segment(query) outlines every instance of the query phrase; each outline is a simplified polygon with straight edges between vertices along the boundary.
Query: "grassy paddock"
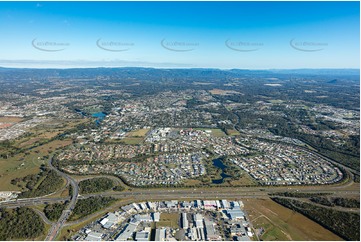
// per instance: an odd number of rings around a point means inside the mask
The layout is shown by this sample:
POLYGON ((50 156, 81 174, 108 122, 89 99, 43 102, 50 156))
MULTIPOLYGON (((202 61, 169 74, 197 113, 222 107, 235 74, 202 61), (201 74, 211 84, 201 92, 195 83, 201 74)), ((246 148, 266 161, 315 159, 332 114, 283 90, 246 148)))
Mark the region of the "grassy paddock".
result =
POLYGON ((125 137, 125 138, 121 140, 123 144, 124 143, 130 145, 142 144, 141 143, 143 142, 143 138, 135 137, 125 137))
POLYGON ((127 136, 130 137, 145 137, 148 132, 151 129, 146 128, 148 129, 142 129, 136 130, 129 132, 127 136))
POLYGON ((171 227, 175 229, 179 228, 179 227, 178 223, 180 218, 179 213, 161 213, 160 217, 160 221, 156 223, 156 227, 158 228, 165 227, 171 227))
POLYGON ((56 149, 64 147, 71 144, 72 140, 56 140, 32 149, 28 153, 24 154, 18 154, 14 156, 7 159, 0 158, 0 190, 5 191, 20 191, 20 188, 10 183, 12 179, 25 177, 26 175, 39 173, 40 169, 39 168, 41 164, 46 164, 47 160, 42 159, 42 157, 47 156, 56 149))
POLYGON ((255 228, 264 228, 265 232, 260 239, 267 240, 313 240, 317 241, 322 240, 326 240, 333 241, 342 239, 330 231, 315 222, 300 214, 284 207, 269 199, 244 199, 245 209, 248 213, 251 221, 255 228))
POLYGON ((227 129, 226 131, 227 135, 231 136, 235 136, 240 135, 239 131, 238 131, 234 129, 227 129))

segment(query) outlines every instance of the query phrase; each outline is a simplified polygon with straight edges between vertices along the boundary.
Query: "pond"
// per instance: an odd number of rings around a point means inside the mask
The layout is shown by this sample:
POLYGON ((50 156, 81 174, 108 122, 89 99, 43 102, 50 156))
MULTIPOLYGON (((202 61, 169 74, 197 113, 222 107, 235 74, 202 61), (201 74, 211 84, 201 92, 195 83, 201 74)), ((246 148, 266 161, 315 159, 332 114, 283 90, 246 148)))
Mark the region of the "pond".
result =
POLYGON ((92 117, 98 118, 96 120, 96 124, 99 125, 101 121, 105 118, 107 114, 103 112, 96 112, 98 113, 94 113, 93 112, 92 117))
POLYGON ((230 177, 232 177, 224 173, 224 171, 227 167, 227 166, 223 164, 222 160, 219 158, 213 160, 213 165, 216 167, 221 169, 222 171, 221 176, 220 174, 221 178, 222 179, 214 179, 212 180, 212 184, 221 184, 223 183, 225 178, 230 177))

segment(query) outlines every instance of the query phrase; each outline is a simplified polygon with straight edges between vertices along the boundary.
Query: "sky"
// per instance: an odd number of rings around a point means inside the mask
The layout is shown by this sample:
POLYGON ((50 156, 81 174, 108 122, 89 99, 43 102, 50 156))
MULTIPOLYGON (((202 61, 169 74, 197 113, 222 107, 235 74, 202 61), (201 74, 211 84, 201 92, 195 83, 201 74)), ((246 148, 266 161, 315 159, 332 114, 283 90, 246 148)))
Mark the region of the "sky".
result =
POLYGON ((134 66, 167 68, 274 69, 321 68, 360 68, 360 2, 353 2, 0 2, 0 66, 7 67, 67 68, 72 67, 113 67, 134 66))

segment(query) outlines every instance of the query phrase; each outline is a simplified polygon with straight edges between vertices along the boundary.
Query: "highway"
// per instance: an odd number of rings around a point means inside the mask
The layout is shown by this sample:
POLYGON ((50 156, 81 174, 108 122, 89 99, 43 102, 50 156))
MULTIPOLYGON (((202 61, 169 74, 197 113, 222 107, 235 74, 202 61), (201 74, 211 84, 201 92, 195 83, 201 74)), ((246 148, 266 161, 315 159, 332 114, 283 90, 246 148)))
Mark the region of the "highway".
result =
POLYGON ((64 177, 67 181, 72 187, 72 194, 71 199, 67 207, 63 212, 58 221, 50 228, 45 240, 48 241, 54 240, 60 231, 64 224, 66 222, 75 206, 79 194, 79 190, 78 183, 73 178, 57 169, 52 165, 53 157, 48 161, 48 163, 49 167, 57 172, 60 176, 64 177))
MULTIPOLYGON (((129 191, 124 191, 120 192, 112 191, 93 194, 79 195, 79 189, 77 181, 68 175, 56 169, 52 164, 52 158, 48 162, 49 167, 57 172, 58 174, 66 179, 68 184, 72 184, 72 196, 67 198, 54 198, 44 197, 19 199, 11 201, 0 202, 0 207, 6 207, 10 208, 22 206, 30 206, 40 204, 57 203, 59 202, 70 201, 68 205, 57 222, 52 225, 45 240, 48 241, 54 240, 64 225, 74 224, 82 221, 73 221, 70 223, 66 223, 71 213, 75 206, 77 199, 85 199, 94 196, 111 196, 118 199, 136 201, 160 199, 158 200, 177 199, 234 199, 257 198, 268 198, 270 193, 281 192, 301 192, 324 193, 332 193, 336 196, 343 197, 349 195, 360 196, 360 190, 355 188, 352 180, 344 183, 331 185, 307 186, 292 186, 287 187, 283 186, 261 187, 219 187, 197 188, 155 188, 149 189, 133 188, 129 191)), ((41 216, 46 224, 50 221, 37 211, 37 213, 41 216)), ((91 218, 96 215, 93 214, 86 217, 91 218)))
MULTIPOLYGON (((136 200, 153 199, 172 199, 189 198, 193 199, 200 198, 264 198, 269 197, 268 193, 283 192, 301 192, 324 193, 332 193, 336 196, 354 195, 356 196, 360 194, 360 191, 354 188, 345 186, 343 183, 338 186, 316 186, 294 187, 224 187, 202 188, 155 189, 148 189, 148 190, 137 188, 132 191, 114 192, 115 191, 99 193, 82 195, 77 196, 78 199, 84 199, 95 196, 110 196, 121 199, 132 198, 136 200)), ((31 198, 14 200, 0 203, 0 207, 9 207, 28 206, 40 204, 63 202, 70 199, 70 197, 66 198, 46 198, 42 197, 40 198, 31 198)))

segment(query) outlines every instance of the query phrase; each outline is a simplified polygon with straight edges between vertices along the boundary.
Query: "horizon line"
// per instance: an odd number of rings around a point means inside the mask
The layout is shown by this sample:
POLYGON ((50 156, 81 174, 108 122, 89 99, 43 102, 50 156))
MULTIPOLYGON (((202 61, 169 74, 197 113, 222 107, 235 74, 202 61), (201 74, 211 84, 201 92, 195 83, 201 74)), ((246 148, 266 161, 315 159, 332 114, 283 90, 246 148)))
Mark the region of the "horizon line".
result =
POLYGON ((50 69, 57 69, 61 70, 74 69, 115 69, 136 68, 149 69, 195 69, 193 70, 200 69, 207 69, 227 71, 232 70, 240 70, 263 71, 267 71, 288 70, 359 70, 360 72, 360 68, 350 67, 319 67, 315 68, 311 67, 307 67, 285 68, 242 68, 234 67, 230 68, 210 67, 163 67, 141 66, 93 66, 75 67, 77 66, 71 67, 13 67, 0 65, 0 69, 37 69, 41 70, 50 69))
POLYGON ((247 70, 290 70, 313 69, 330 69, 349 69, 360 70, 360 66, 356 67, 308 67, 310 66, 288 67, 284 68, 280 67, 244 67, 232 66, 228 67, 212 66, 199 66, 187 63, 165 62, 134 61, 122 60, 117 59, 93 60, 42 60, 20 59, 16 60, 0 59, 0 68, 27 69, 84 69, 107 68, 142 68, 165 69, 207 69, 230 70, 234 69, 247 70))
POLYGON ((130 68, 153 69, 185 69, 192 70, 203 69, 218 70, 225 71, 238 70, 261 71, 268 71, 289 70, 356 70, 360 71, 360 68, 348 67, 315 67, 317 68, 310 67, 288 68, 239 68, 235 67, 231 68, 209 67, 162 67, 140 66, 100 66, 78 67, 14 67, 0 66, 0 69, 36 69, 40 70, 55 69, 59 70, 80 69, 121 69, 130 68))

